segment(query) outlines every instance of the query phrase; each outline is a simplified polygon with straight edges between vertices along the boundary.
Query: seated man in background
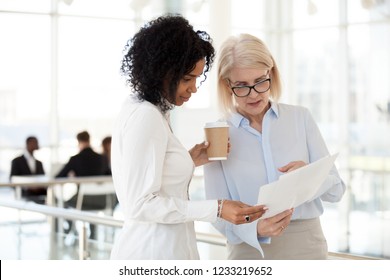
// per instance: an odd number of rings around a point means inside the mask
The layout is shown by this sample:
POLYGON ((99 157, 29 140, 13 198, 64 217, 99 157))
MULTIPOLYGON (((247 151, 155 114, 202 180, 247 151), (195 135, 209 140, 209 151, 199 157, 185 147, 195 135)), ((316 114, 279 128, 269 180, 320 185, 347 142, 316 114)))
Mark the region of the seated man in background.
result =
POLYGON ((111 168, 111 143, 112 137, 110 136, 108 136, 103 139, 101 144, 102 146, 102 154, 104 162, 104 174, 107 175, 112 175, 111 168))
MULTIPOLYGON (((112 136, 108 136, 104 137, 101 144, 102 148, 102 153, 104 164, 104 174, 107 175, 112 175, 111 166, 111 148, 112 136)), ((112 212, 115 209, 119 202, 118 201, 116 194, 112 194, 110 198, 111 200, 112 212)))
MULTIPOLYGON (((75 177, 104 175, 104 162, 103 157, 92 149, 90 143, 90 135, 86 130, 77 134, 77 137, 79 149, 79 153, 71 157, 69 160, 56 176, 56 178, 63 177, 68 177, 77 176, 75 177)), ((106 199, 105 195, 88 195, 83 198, 82 210, 97 210, 104 209, 106 205, 106 199)), ((65 202, 65 206, 75 208, 76 206, 78 194, 76 193, 71 199, 65 202)), ((95 228, 92 224, 91 229, 91 238, 95 238, 95 228)), ((71 224, 70 220, 68 224, 71 224)))
MULTIPOLYGON (((62 177, 70 177, 75 176, 75 177, 104 175, 105 169, 104 171, 105 166, 104 161, 102 155, 95 152, 92 148, 90 144, 90 135, 86 130, 77 134, 78 145, 79 149, 79 153, 71 157, 65 165, 59 172, 55 177, 57 178, 62 177)), ((105 196, 90 196, 84 198, 83 203, 82 210, 94 210, 106 207, 105 206, 105 196)), ((75 207, 77 200, 77 193, 66 203, 68 206, 75 207)))
MULTIPOLYGON (((36 175, 43 175, 45 174, 42 162, 34 158, 34 151, 38 150, 39 146, 38 139, 34 136, 29 136, 26 140, 26 148, 23 154, 17 157, 12 160, 11 165, 10 178, 13 176, 36 175)), ((21 191, 22 198, 33 201, 37 203, 45 203, 47 191, 46 187, 22 187, 22 193, 21 191)))

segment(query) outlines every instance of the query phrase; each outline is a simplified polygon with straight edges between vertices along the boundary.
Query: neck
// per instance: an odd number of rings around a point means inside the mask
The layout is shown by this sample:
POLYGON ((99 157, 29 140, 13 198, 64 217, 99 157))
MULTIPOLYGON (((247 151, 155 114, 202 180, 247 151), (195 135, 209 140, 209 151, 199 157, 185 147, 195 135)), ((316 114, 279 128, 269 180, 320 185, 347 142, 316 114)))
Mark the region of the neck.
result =
POLYGON ((33 151, 31 151, 27 150, 27 153, 32 157, 34 157, 33 153, 35 152, 33 151))
POLYGON ((255 129, 261 133, 262 131, 262 123, 265 115, 271 106, 271 105, 269 102, 268 104, 264 110, 260 113, 255 115, 247 114, 243 112, 239 109, 237 111, 242 115, 249 120, 250 126, 255 129))
POLYGON ((86 148, 90 147, 90 144, 89 143, 85 143, 81 142, 80 144, 79 142, 79 149, 80 151, 85 149, 86 148))

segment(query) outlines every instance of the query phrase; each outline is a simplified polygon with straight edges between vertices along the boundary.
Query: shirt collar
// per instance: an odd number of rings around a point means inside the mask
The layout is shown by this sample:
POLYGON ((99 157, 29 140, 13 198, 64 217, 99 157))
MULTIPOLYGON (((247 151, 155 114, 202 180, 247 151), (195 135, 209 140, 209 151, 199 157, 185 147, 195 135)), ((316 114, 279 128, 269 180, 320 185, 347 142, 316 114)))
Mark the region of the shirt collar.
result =
POLYGON ((25 158, 29 160, 35 159, 34 160, 36 159, 26 150, 25 149, 24 154, 25 158))
POLYGON ((279 118, 279 112, 278 107, 279 109, 278 104, 278 103, 270 101, 271 105, 271 106, 270 110, 275 114, 276 118, 279 118))
MULTIPOLYGON (((230 118, 230 121, 234 127, 238 128, 239 126, 243 124, 243 122, 247 122, 248 120, 238 112, 233 112, 230 118)), ((269 111, 274 114, 277 119, 279 117, 278 104, 275 102, 270 101, 271 105, 269 111)))

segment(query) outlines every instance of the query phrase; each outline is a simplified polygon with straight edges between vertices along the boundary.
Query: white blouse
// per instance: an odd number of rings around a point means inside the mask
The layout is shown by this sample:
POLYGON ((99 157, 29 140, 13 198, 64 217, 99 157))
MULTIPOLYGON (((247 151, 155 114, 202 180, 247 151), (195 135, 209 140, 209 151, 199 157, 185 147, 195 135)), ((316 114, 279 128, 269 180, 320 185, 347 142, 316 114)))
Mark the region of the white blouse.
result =
POLYGON ((140 101, 132 97, 128 97, 123 105, 112 136, 112 172, 114 184, 122 212, 124 216, 124 227, 115 242, 110 259, 199 259, 193 220, 215 222, 217 215, 217 200, 195 201, 189 201, 188 188, 193 174, 194 166, 191 156, 171 131, 168 121, 157 107, 146 101, 140 101))

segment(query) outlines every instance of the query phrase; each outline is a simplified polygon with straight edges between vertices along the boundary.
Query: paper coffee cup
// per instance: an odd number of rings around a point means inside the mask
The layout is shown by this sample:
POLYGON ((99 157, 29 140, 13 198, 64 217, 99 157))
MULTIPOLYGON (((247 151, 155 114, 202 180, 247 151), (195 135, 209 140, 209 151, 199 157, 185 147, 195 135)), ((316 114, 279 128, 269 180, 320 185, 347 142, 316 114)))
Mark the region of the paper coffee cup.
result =
POLYGON ((207 149, 208 160, 227 160, 228 149, 229 127, 227 122, 210 122, 206 123, 204 128, 206 141, 209 142, 209 146, 207 149))

